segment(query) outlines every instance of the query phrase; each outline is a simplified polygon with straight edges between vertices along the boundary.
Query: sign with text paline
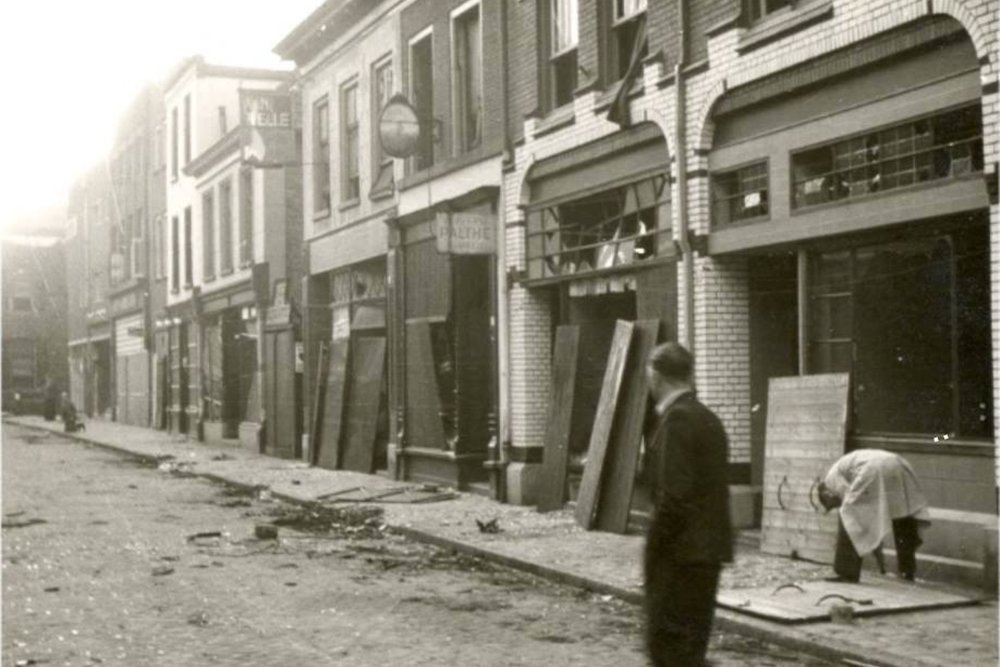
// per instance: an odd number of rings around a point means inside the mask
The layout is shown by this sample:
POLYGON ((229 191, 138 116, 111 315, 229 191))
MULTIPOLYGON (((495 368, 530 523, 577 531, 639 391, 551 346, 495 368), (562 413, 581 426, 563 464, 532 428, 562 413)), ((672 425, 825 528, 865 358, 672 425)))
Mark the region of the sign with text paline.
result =
POLYGON ((494 254, 496 250, 496 232, 497 218, 493 215, 458 213, 438 213, 435 220, 434 229, 438 252, 460 255, 471 255, 494 254))

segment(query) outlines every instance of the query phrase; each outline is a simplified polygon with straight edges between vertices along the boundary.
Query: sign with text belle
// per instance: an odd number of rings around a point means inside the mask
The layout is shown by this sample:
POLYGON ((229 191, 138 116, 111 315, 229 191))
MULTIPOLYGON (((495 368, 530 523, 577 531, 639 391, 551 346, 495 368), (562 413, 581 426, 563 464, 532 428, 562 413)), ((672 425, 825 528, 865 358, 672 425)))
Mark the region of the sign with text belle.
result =
POLYGON ((496 250, 496 235, 497 217, 493 215, 458 213, 438 213, 435 220, 434 230, 438 252, 462 255, 471 255, 494 254, 496 250))

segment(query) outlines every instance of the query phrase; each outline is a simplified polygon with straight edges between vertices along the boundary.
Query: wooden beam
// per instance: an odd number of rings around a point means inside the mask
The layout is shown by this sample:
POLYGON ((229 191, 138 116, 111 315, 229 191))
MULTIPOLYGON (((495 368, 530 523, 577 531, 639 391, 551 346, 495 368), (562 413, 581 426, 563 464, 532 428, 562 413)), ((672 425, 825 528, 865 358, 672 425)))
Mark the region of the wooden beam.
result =
POLYGON ((539 512, 546 512, 562 508, 565 501, 565 493, 570 431, 575 390, 580 331, 577 325, 564 325, 557 328, 555 340, 553 375, 548 406, 548 420, 544 444, 544 454, 541 477, 542 484, 537 508, 539 512))
POLYGON ((577 500, 575 515, 577 521, 582 527, 589 529, 593 526, 594 512, 597 502, 603 467, 614 419, 620 389, 633 332, 633 323, 617 320, 614 335, 611 345, 600 397, 589 444, 587 458, 577 500))

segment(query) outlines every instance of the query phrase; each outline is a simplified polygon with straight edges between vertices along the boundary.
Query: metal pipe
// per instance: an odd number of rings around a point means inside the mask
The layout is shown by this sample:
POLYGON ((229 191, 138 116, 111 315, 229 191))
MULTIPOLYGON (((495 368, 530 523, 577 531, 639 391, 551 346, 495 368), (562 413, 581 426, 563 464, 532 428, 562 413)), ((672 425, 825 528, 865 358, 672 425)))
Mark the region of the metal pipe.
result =
POLYGON ((674 72, 675 100, 675 164, 678 195, 677 199, 679 244, 682 252, 682 266, 684 274, 685 334, 685 344, 694 354, 695 342, 694 311, 694 275, 693 252, 689 236, 689 221, 687 207, 687 149, 686 126, 686 88, 683 73, 687 55, 687 32, 686 28, 687 14, 687 0, 677 0, 678 34, 678 54, 674 72))

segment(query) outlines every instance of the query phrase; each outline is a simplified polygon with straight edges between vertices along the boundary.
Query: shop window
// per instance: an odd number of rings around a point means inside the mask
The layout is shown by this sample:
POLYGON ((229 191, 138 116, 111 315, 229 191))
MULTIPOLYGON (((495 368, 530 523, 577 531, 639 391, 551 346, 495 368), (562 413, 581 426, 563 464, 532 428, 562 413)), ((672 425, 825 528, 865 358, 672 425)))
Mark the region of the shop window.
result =
POLYGON ((670 246, 666 177, 659 175, 580 199, 531 211, 528 218, 527 248, 530 279, 550 278, 580 274, 634 264, 655 258, 664 246, 670 246))
POLYGON ((959 177, 983 170, 983 154, 981 112, 978 105, 918 120, 803 151, 792 156, 794 207, 801 208, 849 199, 917 184, 959 177))
POLYGON ((769 195, 767 162, 762 162, 729 171, 712 175, 712 202, 713 224, 716 228, 764 218, 769 214, 769 195))
POLYGON ((429 34, 413 42, 410 46, 410 99, 422 124, 417 148, 411 164, 413 171, 419 171, 431 167, 435 162, 434 148, 435 144, 434 113, 433 52, 433 34, 429 34))
MULTIPOLYGON (((392 157, 386 154, 381 144, 377 124, 372 122, 372 164, 374 165, 371 195, 376 196, 383 194, 391 193, 394 187, 394 173, 392 157)), ((373 110, 372 117, 377 119, 393 94, 394 88, 393 64, 391 59, 387 58, 379 62, 373 67, 372 85, 373 110)))
POLYGON ((646 56, 648 51, 648 43, 646 37, 646 14, 647 0, 611 0, 612 4, 611 27, 608 48, 609 61, 608 66, 609 80, 613 82, 625 78, 633 61, 640 60, 646 56))
POLYGON ((549 108, 555 108, 571 103, 578 83, 577 73, 578 63, 579 21, 578 0, 549 0, 549 18, 551 26, 549 37, 550 41, 548 71, 548 94, 549 108))
POLYGON ((455 112, 458 152, 469 151, 479 146, 482 140, 482 63, 480 17, 480 7, 476 5, 457 16, 453 22, 454 66, 453 77, 453 89, 455 93, 455 112))
POLYGON ((219 207, 219 243, 220 269, 223 274, 233 271, 233 235, 232 231, 233 225, 233 205, 232 180, 228 178, 219 183, 218 189, 219 207))
POLYGON ((313 158, 312 162, 313 188, 313 209, 315 213, 324 213, 329 211, 331 203, 330 180, 329 112, 329 105, 325 97, 313 106, 313 158))
POLYGON ((341 201, 346 202, 356 201, 360 195, 359 158, 359 123, 357 101, 358 85, 356 81, 341 88, 341 166, 342 180, 341 201))
POLYGON ((240 215, 239 258, 241 267, 249 266, 253 261, 253 233, 255 213, 254 171, 250 167, 240 172, 240 196, 241 200, 240 215))
POLYGON ((191 207, 185 207, 184 214, 184 286, 189 289, 193 284, 193 252, 192 229, 192 211, 191 207))
POLYGON ((207 280, 215 276, 215 213, 213 192, 211 189, 203 193, 202 198, 202 220, 203 228, 202 232, 203 260, 203 267, 204 279, 207 280))
POLYGON ((35 384, 36 358, 35 341, 29 338, 6 338, 3 343, 3 363, 5 374, 9 379, 10 383, 9 388, 22 389, 32 388, 35 384))
POLYGON ((991 345, 989 335, 989 268, 984 225, 963 232, 886 243, 815 255, 811 260, 809 286, 809 372, 852 372, 854 427, 858 434, 925 434, 943 443, 953 437, 989 438, 992 434, 991 345))
POLYGON ((744 0, 744 9, 747 21, 750 23, 754 23, 767 16, 785 8, 792 7, 794 3, 793 0, 744 0))

